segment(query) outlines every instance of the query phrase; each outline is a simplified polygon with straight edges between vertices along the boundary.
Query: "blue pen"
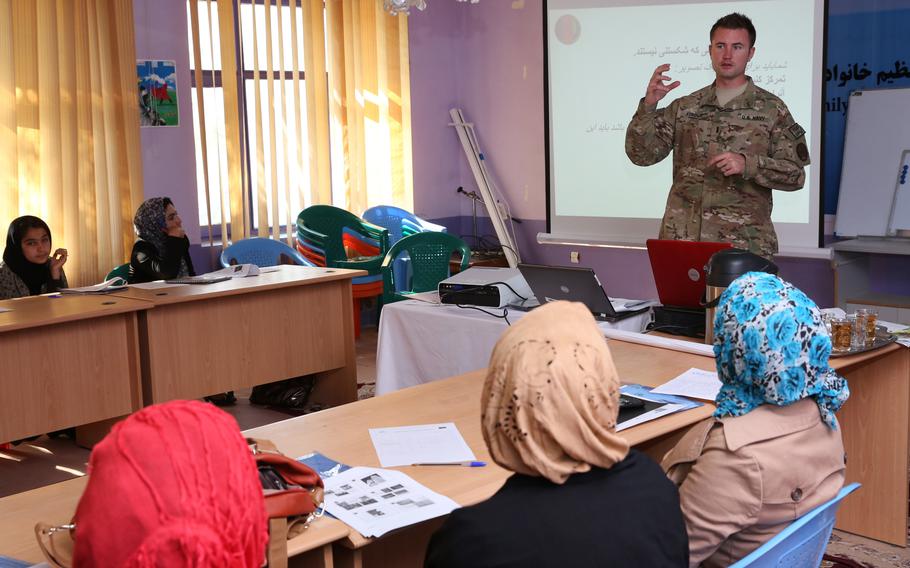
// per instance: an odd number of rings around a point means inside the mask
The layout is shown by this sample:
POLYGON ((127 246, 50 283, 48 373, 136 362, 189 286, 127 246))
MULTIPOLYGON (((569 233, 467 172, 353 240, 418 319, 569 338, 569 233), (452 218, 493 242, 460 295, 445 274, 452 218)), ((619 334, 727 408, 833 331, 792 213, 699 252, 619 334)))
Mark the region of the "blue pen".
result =
POLYGON ((483 467, 487 465, 486 462, 480 461, 458 461, 454 462, 440 462, 416 463, 411 465, 418 466, 453 466, 476 467, 483 467))

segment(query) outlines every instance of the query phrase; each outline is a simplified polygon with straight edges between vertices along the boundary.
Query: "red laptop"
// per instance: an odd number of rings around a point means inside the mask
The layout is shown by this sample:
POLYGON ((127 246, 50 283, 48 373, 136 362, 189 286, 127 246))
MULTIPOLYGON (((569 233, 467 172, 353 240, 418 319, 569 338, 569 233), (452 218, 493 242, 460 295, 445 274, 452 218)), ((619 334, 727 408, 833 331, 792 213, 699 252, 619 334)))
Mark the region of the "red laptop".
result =
POLYGON ((705 277, 705 268, 711 256, 718 251, 733 247, 730 243, 648 239, 646 243, 653 274, 660 301, 665 306, 700 309, 706 284, 705 277))

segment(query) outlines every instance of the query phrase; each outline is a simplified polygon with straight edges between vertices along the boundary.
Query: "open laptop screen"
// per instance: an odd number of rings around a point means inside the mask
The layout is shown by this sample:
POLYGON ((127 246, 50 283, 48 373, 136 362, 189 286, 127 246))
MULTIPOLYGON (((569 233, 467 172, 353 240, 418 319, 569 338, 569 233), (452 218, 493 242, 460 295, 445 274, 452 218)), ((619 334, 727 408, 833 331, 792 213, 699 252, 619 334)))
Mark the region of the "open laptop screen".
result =
POLYGON ((655 283, 661 303, 665 306, 689 308, 702 308, 702 299, 705 289, 705 268, 712 255, 718 251, 733 247, 730 243, 688 241, 680 240, 668 240, 648 239, 646 243, 655 283))

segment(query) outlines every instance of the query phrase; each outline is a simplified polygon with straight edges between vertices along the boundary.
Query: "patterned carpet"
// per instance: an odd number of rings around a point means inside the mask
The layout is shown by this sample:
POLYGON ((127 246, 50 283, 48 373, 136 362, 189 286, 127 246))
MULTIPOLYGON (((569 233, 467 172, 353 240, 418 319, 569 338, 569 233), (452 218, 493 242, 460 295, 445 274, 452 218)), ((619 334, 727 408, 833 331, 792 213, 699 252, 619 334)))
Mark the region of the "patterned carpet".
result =
POLYGON ((822 568, 910 568, 910 549, 896 546, 868 539, 840 531, 834 531, 827 547, 825 560, 822 564, 822 568))

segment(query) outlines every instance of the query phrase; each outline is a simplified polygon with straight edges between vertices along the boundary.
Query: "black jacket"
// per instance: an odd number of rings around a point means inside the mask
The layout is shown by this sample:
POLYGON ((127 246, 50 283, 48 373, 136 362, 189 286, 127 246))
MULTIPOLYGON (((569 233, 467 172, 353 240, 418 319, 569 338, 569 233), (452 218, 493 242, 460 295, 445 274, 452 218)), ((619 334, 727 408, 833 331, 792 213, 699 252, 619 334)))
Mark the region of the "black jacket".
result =
POLYGON ((185 237, 175 237, 167 236, 165 244, 165 254, 161 256, 153 244, 147 241, 139 240, 134 243, 131 255, 128 279, 129 283, 141 283, 164 279, 171 279, 177 277, 180 267, 180 259, 185 260, 190 276, 196 275, 189 254, 189 239, 185 237))
POLYGON ((677 490, 655 462, 633 449, 626 459, 609 469, 595 468, 588 472, 573 475, 562 485, 554 484, 544 478, 516 474, 510 477, 499 491, 487 501, 454 511, 430 541, 424 565, 429 568, 532 567, 688 567, 688 543, 677 490))

